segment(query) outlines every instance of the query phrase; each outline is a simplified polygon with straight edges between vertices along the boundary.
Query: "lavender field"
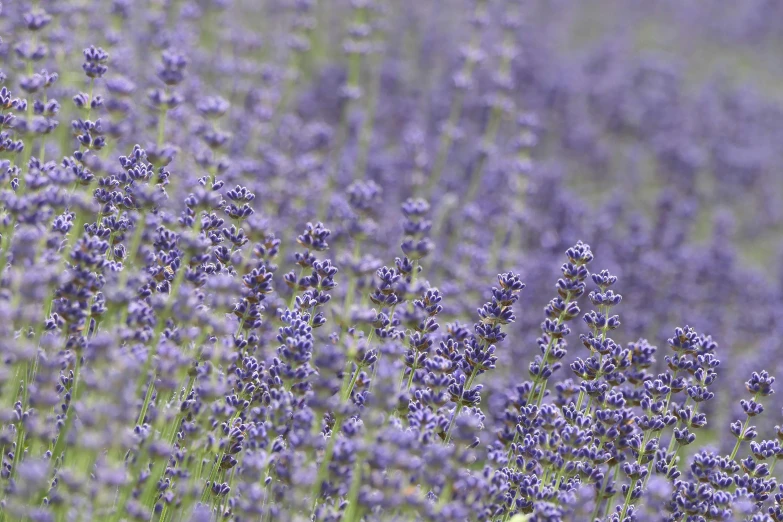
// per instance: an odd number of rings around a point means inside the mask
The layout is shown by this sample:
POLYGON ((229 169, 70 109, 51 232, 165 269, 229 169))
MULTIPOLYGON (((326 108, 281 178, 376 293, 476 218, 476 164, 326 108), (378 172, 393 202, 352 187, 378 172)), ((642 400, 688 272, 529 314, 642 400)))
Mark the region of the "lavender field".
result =
POLYGON ((445 522, 720 521, 783 522, 783 448, 783 405, 773 393, 783 368, 783 50, 783 3, 773 1, 469 0, 9 0, 0 7, 0 522, 419 521, 445 522))

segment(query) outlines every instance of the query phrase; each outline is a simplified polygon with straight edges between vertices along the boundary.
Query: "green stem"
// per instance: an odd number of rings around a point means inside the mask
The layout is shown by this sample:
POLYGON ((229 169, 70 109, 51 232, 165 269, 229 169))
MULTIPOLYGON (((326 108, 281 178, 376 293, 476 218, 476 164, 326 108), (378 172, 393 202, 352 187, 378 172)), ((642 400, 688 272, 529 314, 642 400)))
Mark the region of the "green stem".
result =
POLYGON ((359 144, 354 175, 357 180, 367 176, 366 168, 372 134, 379 91, 381 75, 381 59, 380 52, 374 52, 370 58, 370 70, 375 71, 369 84, 368 95, 365 99, 365 114, 359 135, 359 144))
MULTIPOLYGON (((338 414, 335 419, 331 434, 327 442, 324 455, 320 463, 318 468, 316 481, 313 486, 311 494, 313 505, 312 509, 314 514, 316 508, 320 491, 321 485, 326 478, 329 464, 332 458, 337 437, 341 431, 343 416, 338 414)), ((341 403, 345 404, 350 395, 360 370, 357 366, 356 372, 346 371, 343 380, 340 393, 341 403)), ((349 361, 347 364, 349 370, 352 369, 353 364, 349 361)))
POLYGON ((288 309, 293 311, 296 300, 298 284, 304 273, 306 267, 301 267, 294 286, 290 300, 288 305, 288 309))
POLYGON ((345 393, 342 397, 343 401, 347 401, 350 397, 359 375, 361 371, 361 367, 357 366, 356 370, 353 373, 348 387, 345 391, 345 393))
POLYGON ((79 398, 78 383, 81 366, 81 354, 77 353, 74 370, 74 375, 71 396, 71 401, 69 405, 65 422, 58 435, 52 454, 51 461, 53 462, 62 455, 65 449, 68 433, 75 417, 75 404, 79 398))
MULTIPOLYGON (((455 421, 460 412, 462 406, 461 402, 457 402, 455 407, 454 412, 451 418, 445 434, 444 441, 444 445, 449 444, 451 436, 451 432, 455 423, 455 421)), ((480 367, 480 365, 474 366, 468 379, 463 389, 464 390, 469 390, 478 374, 480 367)))
MULTIPOLYGON (((382 353, 379 346, 378 352, 378 356, 373 368, 371 376, 371 380, 369 384, 369 389, 371 390, 375 383, 378 370, 382 360, 382 353)), ((394 317, 395 311, 397 305, 396 303, 390 307, 389 317, 390 323, 392 322, 394 317)), ((372 338, 372 334, 374 334, 374 328, 369 337, 368 335, 368 347, 372 338)))
MULTIPOLYGON (((24 174, 32 154, 32 149, 35 137, 31 130, 32 128, 32 122, 34 115, 34 103, 28 103, 26 112, 27 130, 30 141, 24 145, 23 158, 20 166, 21 170, 19 178, 18 194, 17 195, 21 197, 24 193, 26 188, 26 183, 24 174)), ((34 66, 33 61, 31 60, 27 62, 27 75, 32 77, 34 66)), ((37 39, 35 33, 33 33, 32 39, 32 43, 35 47, 37 39)))
POLYGON ((577 401, 576 405, 576 409, 579 411, 581 408, 584 398, 585 395, 584 390, 580 390, 577 401))
MULTIPOLYGON (((348 282, 346 292, 342 309, 341 330, 346 330, 350 321, 351 308, 355 297, 355 292, 357 281, 357 277, 351 277, 348 282)), ((354 239, 353 257, 353 261, 358 263, 361 249, 361 238, 358 237, 354 239)))
POLYGON ((90 81, 89 95, 88 102, 87 111, 86 115, 85 120, 89 120, 91 115, 92 108, 92 104, 94 92, 94 78, 91 78, 90 81))
MULTIPOLYGON (((342 152, 348 137, 348 119, 352 106, 352 99, 348 98, 342 108, 339 125, 335 136, 335 140, 328 169, 329 174, 327 180, 326 194, 331 193, 335 188, 342 152)), ((348 70, 348 76, 346 84, 348 90, 352 91, 358 88, 360 83, 362 58, 360 54, 356 53, 352 53, 349 57, 348 70)), ((366 8, 360 7, 355 9, 354 18, 354 24, 360 24, 364 23, 366 16, 366 8)), ((319 217, 323 217, 328 209, 329 198, 324 196, 318 213, 319 217)))
MULTIPOLYGON (((465 94, 463 90, 459 90, 454 94, 449 115, 446 125, 441 134, 436 154, 436 158, 427 187, 427 192, 431 197, 440 180, 453 140, 452 136, 454 128, 461 118, 463 107, 465 94)), ((463 65, 460 75, 469 80, 472 78, 473 73, 476 63, 473 59, 467 58, 463 65)), ((479 30, 474 26, 469 42, 469 49, 473 49, 478 46, 480 39, 479 30)), ((484 4, 485 0, 477 0, 474 15, 479 17, 484 9, 484 4)))
MULTIPOLYGON (((415 288, 415 284, 418 276, 419 268, 419 260, 415 260, 413 263, 413 267, 410 284, 410 288, 415 288)), ((406 391, 410 389, 415 372, 417 368, 417 361, 416 352, 414 348, 414 356, 413 365, 410 372, 406 387, 406 391)), ((413 302, 411 299, 408 303, 408 311, 411 312, 413 311, 413 302)), ((390 321, 393 320, 394 307, 392 307, 392 314, 390 317, 390 321)), ((403 379, 404 377, 405 369, 403 366, 403 379)))
MULTIPOLYGON (((647 484, 652 473, 652 468, 655 462, 655 458, 652 458, 648 464, 647 469, 648 472, 644 479, 643 484, 643 489, 646 489, 647 484)), ((673 390, 670 389, 666 397, 663 410, 661 410, 668 413, 671 402, 673 395, 673 390)), ((679 369, 675 369, 673 373, 672 380, 676 380, 679 369)), ((653 436, 660 436, 663 430, 658 430, 653 433, 653 436)), ((690 399, 689 397, 684 404, 686 407, 690 399)), ((675 427, 679 427, 679 421, 675 426, 675 427)), ((671 443, 668 451, 671 451, 671 443)), ((672 442, 674 439, 672 437, 672 442)))
POLYGON ((627 510, 630 506, 631 499, 635 486, 635 481, 631 480, 628 486, 628 491, 625 498, 624 502, 619 519, 620 521, 624 520, 627 510))
POLYGON ((337 437, 339 434, 339 430, 342 424, 342 417, 338 415, 335 419, 334 425, 326 446, 321 462, 318 468, 316 480, 311 491, 312 507, 312 512, 314 516, 320 494, 321 486, 326 479, 329 465, 333 456, 337 437))
POLYGON ((16 226, 16 217, 13 216, 8 226, 3 229, 2 236, 2 250, 0 253, 0 275, 5 269, 13 238, 16 226))
MULTIPOLYGON (((184 279, 186 267, 182 264, 178 270, 173 281, 168 298, 160 315, 154 337, 154 344, 150 347, 144 367, 144 372, 141 379, 146 379, 146 375, 152 368, 152 362, 157 353, 158 346, 162 338, 166 323, 174 304, 180 287, 184 279)), ((156 376, 154 372, 146 393, 145 398, 138 420, 137 424, 142 425, 152 398, 156 376)))
MULTIPOLYGON (((609 484, 611 477, 616 476, 618 472, 619 463, 616 464, 608 471, 605 482, 600 493, 602 496, 605 489, 609 484)), ((591 518, 591 521, 597 517, 600 510, 601 501, 600 497, 597 499, 593 514, 591 518)), ((606 500, 604 515, 601 517, 604 518, 608 513, 609 509, 612 499, 614 495, 610 495, 606 500)))
POLYGON ((346 500, 348 504, 343 520, 346 522, 355 522, 360 520, 358 504, 358 496, 361 484, 361 467, 362 461, 359 455, 357 455, 353 471, 350 489, 346 500))
MULTIPOLYGON (((531 395, 537 393, 538 384, 542 386, 536 402, 536 406, 540 406, 545 395, 548 378, 542 378, 543 372, 539 372, 535 380, 530 392, 531 395)), ((567 292, 563 310, 558 317, 557 322, 558 325, 562 325, 565 321, 567 314, 568 306, 572 299, 571 292, 567 292)), ((547 362, 555 341, 555 337, 551 337, 548 342, 542 361, 542 371, 547 362)))
MULTIPOLYGON (((168 108, 162 108, 160 112, 157 129, 157 148, 159 153, 163 146, 165 141, 165 131, 168 108)), ((166 93, 168 90, 166 87, 166 93)))
MULTIPOLYGON (((484 167, 487 161, 488 155, 484 152, 475 163, 470 175, 470 184, 467 192, 465 201, 472 202, 475 198, 479 189, 484 167)), ((492 110, 489 120, 482 139, 483 144, 488 147, 494 144, 501 121, 502 110, 496 106, 492 110)))
MULTIPOLYGON (((734 447, 730 456, 730 460, 734 460, 743 440, 743 437, 749 425, 751 418, 750 416, 747 416, 745 421, 741 432, 739 437, 738 437, 734 447)), ((757 392, 753 398, 753 402, 757 402, 759 394, 757 392)))
MULTIPOLYGON (((679 443, 676 442, 676 439, 673 435, 672 438, 667 449, 667 455, 675 451, 675 447, 679 447, 679 443)), ((682 424, 679 420, 675 426, 675 429, 679 429, 682 424)), ((683 408, 687 407, 690 400, 690 396, 684 404, 683 408)), ((695 415, 698 410, 698 403, 693 410, 695 415)), ((672 467, 675 465, 672 461, 672 467)))
POLYGON ((29 143, 25 144, 23 152, 23 158, 20 166, 19 183, 17 194, 20 197, 24 195, 26 188, 25 171, 27 173, 29 161, 32 155, 32 151, 34 140, 34 135, 32 135, 31 127, 33 116, 33 103, 28 103, 27 111, 28 133, 31 134, 29 143))
MULTIPOLYGON (((136 263, 136 259, 146 225, 146 213, 140 213, 135 227, 130 246, 126 253, 127 257, 127 261, 124 265, 119 277, 119 288, 126 288, 130 275, 130 270, 136 263)), ((127 319, 129 312, 129 307, 127 302, 121 313, 120 325, 124 325, 127 319)))

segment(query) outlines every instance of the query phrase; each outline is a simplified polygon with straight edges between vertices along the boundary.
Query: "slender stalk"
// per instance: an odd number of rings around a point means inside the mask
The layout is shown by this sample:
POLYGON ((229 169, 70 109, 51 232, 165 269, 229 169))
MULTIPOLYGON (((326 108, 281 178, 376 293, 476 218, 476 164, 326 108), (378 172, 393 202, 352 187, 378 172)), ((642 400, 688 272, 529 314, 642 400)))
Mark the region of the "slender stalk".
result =
MULTIPOLYGON (((426 191, 431 197, 440 180, 453 140, 453 130, 461 118, 465 94, 463 89, 456 91, 452 100, 449 116, 440 137, 436 154, 436 159, 432 169, 426 191)), ((471 57, 467 57, 460 72, 461 76, 467 80, 471 80, 476 63, 471 57)), ((475 25, 471 32, 469 43, 469 49, 474 49, 478 46, 480 39, 480 32, 475 25)), ((485 0, 477 0, 475 9, 474 16, 481 16, 485 8, 485 0)))
POLYGON ((74 375, 71 396, 71 401, 68 408, 66 420, 57 437, 54 448, 52 452, 52 462, 63 455, 67 441, 68 433, 73 423, 75 415, 74 407, 79 398, 78 381, 80 376, 81 362, 81 354, 76 354, 76 358, 74 370, 74 375))
POLYGON ((380 88, 382 57, 380 50, 374 48, 369 60, 369 69, 371 72, 371 79, 368 88, 368 94, 365 98, 365 112, 361 128, 359 134, 359 143, 354 173, 355 179, 360 179, 367 176, 366 168, 375 119, 375 115, 380 88))
MULTIPOLYGON (((271 122, 273 131, 279 126, 280 119, 287 108, 293 93, 297 86, 299 78, 306 66, 308 61, 308 52, 303 52, 298 49, 293 49, 289 56, 287 68, 287 78, 282 93, 274 111, 271 122)), ((302 32, 302 36, 308 40, 308 48, 312 48, 312 42, 311 44, 313 29, 309 28, 302 32)))
MULTIPOLYGON (((742 428, 740 435, 737 440, 730 456, 730 460, 734 460, 743 440, 742 436, 743 437, 749 425, 751 418, 750 416, 747 416, 742 428)), ((759 394, 757 392, 753 398, 753 402, 757 402, 759 394)))
MULTIPOLYGON (((382 360, 382 352, 379 347, 378 353, 378 357, 373 367, 370 384, 369 385, 371 390, 376 380, 377 372, 382 360)), ((395 311, 397 304, 395 304, 390 307, 389 318, 390 323, 393 322, 395 311)), ((370 335, 368 338, 368 345, 372 338, 372 334, 374 334, 374 328, 370 335)))
MULTIPOLYGON (((156 141, 158 152, 163 147, 165 140, 165 134, 166 122, 168 107, 160 108, 157 129, 157 143, 156 141)), ((167 85, 164 89, 167 95, 168 93, 168 88, 167 85)))
MULTIPOLYGON (((150 347, 144 367, 142 379, 146 379, 146 375, 152 368, 152 363, 155 356, 165 328, 165 324, 170 314, 177 296, 180 287, 184 279, 186 268, 183 264, 178 269, 171 287, 169 296, 165 304, 158 322, 154 339, 154 344, 150 347)), ((154 391, 155 377, 153 373, 153 377, 148 386, 143 405, 139 415, 137 424, 141 425, 144 421, 154 391)))
MULTIPOLYGON (((450 442, 451 434, 456 418, 460 411, 462 404, 458 402, 456 405, 454 412, 450 420, 449 424, 445 433, 444 441, 444 445, 446 445, 450 442)), ((468 390, 472 385, 480 369, 480 365, 475 365, 464 387, 464 390, 468 390)))
MULTIPOLYGON (((34 103, 28 103, 26 112, 27 130, 29 136, 30 134, 30 142, 25 144, 23 152, 23 158, 20 167, 22 170, 19 177, 19 183, 17 195, 21 197, 24 193, 26 188, 26 183, 24 173, 27 168, 30 159, 32 155, 32 150, 34 139, 34 135, 32 132, 32 123, 34 115, 34 103)), ((27 75, 32 77, 34 65, 32 60, 27 61, 27 75)), ((33 32, 32 41, 33 46, 35 46, 37 39, 33 32)))
MULTIPOLYGON (((296 300, 297 294, 297 290, 296 285, 293 289, 291 297, 288 305, 288 309, 293 311, 296 300)), ((298 287, 298 282, 302 277, 306 268, 301 267, 295 283, 298 287)))
MULTIPOLYGON (((315 512, 322 483, 326 478, 328 467, 332 458, 337 437, 341 430, 343 419, 343 415, 337 414, 335 420, 331 434, 327 442, 324 454, 319 465, 315 482, 311 492, 312 504, 313 502, 312 511, 315 512)), ((350 397, 361 369, 358 366, 355 371, 352 371, 353 363, 349 361, 343 377, 343 381, 340 392, 341 404, 345 404, 350 397)))
POLYGON ((12 216, 9 224, 3 229, 1 241, 2 245, 2 251, 0 251, 0 275, 4 272, 8 258, 8 254, 10 250, 16 226, 16 216, 12 216))
MULTIPOLYGON (((140 213, 135 227, 130 246, 127 252, 127 261, 119 275, 119 280, 118 284, 119 288, 126 288, 130 276, 129 271, 136 263, 136 259, 146 225, 146 213, 140 213)), ((126 304, 121 311, 120 325, 124 325, 127 319, 129 312, 129 308, 126 304)))
MULTIPOLYGON (((602 486, 598 496, 596 500, 596 504, 592 515, 590 521, 595 520, 598 516, 602 502, 602 498, 604 491, 609 484, 612 477, 617 475, 619 463, 616 464, 607 472, 606 479, 602 486)), ((606 499, 606 511, 604 515, 605 516, 609 509, 609 505, 611 504, 612 496, 611 496, 606 499)))
MULTIPOLYGON (((335 142, 332 151, 328 169, 329 174, 325 193, 328 194, 334 190, 336 184, 342 153, 348 137, 348 118, 353 104, 351 98, 349 97, 342 108, 339 125, 335 137, 335 142)), ((349 92, 352 92, 359 88, 361 76, 362 57, 358 52, 350 53, 348 67, 348 75, 346 87, 349 92)), ((366 20, 367 14, 365 6, 355 9, 354 18, 354 24, 363 24, 366 20)), ((322 217, 328 208, 329 197, 323 197, 321 206, 319 210, 318 215, 322 217)))
MULTIPOLYGON (((482 178, 483 170, 488 158, 487 153, 483 153, 474 164, 473 168, 470 174, 470 184, 466 196, 466 201, 470 202, 474 200, 477 194, 482 178)), ((484 146, 488 148, 494 144, 501 121, 502 111, 500 107, 494 105, 482 139, 484 146)))
POLYGON ((89 120, 91 115, 93 98, 94 96, 94 78, 90 78, 90 82, 88 102, 87 111, 86 115, 85 120, 89 120))
POLYGON ((343 397, 342 397, 344 401, 348 400, 350 397, 357 381, 359 375, 361 371, 361 367, 357 366, 356 370, 352 373, 352 377, 343 397))
MULTIPOLYGON (((341 333, 347 329, 351 318, 351 308, 353 304, 357 282, 357 277, 349 277, 348 284, 346 291, 342 309, 341 326, 341 333)), ((353 257, 353 261, 358 263, 359 261, 361 248, 361 238, 358 237, 354 239, 353 257)))
POLYGON ((353 471, 350 489, 346 500, 348 504, 343 520, 346 522, 356 522, 360 520, 358 502, 358 496, 361 484, 361 468, 362 462, 361 458, 357 455, 353 471))

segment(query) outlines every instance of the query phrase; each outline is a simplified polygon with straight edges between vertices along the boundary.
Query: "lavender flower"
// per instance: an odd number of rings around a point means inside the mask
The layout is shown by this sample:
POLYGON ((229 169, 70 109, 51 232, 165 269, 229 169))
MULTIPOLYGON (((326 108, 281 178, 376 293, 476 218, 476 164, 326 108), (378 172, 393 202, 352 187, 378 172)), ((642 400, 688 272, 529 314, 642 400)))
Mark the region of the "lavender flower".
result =
POLYGON ((509 521, 783 521, 783 490, 779 480, 783 429, 773 390, 780 371, 783 286, 775 255, 781 250, 780 102, 758 83, 774 84, 777 72, 763 60, 780 33, 781 8, 773 2, 748 1, 719 10, 683 2, 654 7, 558 2, 556 17, 547 6, 504 0, 316 2, 312 0, 157 2, 40 2, 3 2, 0 20, 0 396, 0 521, 120 520, 509 521), (565 35, 595 34, 597 21, 624 29, 573 44, 565 35), (649 56, 665 25, 668 50, 701 50, 649 56))

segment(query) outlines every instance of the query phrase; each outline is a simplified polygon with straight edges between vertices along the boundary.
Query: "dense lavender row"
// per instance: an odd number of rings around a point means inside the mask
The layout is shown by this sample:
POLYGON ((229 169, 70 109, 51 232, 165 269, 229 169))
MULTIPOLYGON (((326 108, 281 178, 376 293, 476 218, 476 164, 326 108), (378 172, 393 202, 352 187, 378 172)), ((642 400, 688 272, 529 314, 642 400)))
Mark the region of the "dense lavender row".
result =
MULTIPOLYGON (((783 115, 773 103, 714 79, 693 90, 674 63, 637 58, 618 39, 564 58, 549 7, 515 0, 455 0, 456 9, 443 9, 441 2, 364 0, 8 1, 0 12, 0 206, 0 520, 208 521, 215 520, 647 521, 714 520, 783 521, 783 490, 774 475, 781 454, 783 415, 772 394, 783 346, 783 275, 773 260, 754 271, 741 247, 762 242, 770 261, 780 246, 770 239, 783 223, 777 167, 783 115)), ((775 30, 761 2, 747 2, 742 20, 717 16, 699 32, 731 41, 753 28, 759 39, 775 30)), ((692 6, 659 2, 686 22, 698 17, 692 6)), ((576 16, 582 3, 560 2, 561 17, 576 16)))

